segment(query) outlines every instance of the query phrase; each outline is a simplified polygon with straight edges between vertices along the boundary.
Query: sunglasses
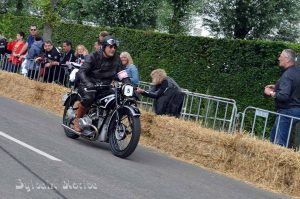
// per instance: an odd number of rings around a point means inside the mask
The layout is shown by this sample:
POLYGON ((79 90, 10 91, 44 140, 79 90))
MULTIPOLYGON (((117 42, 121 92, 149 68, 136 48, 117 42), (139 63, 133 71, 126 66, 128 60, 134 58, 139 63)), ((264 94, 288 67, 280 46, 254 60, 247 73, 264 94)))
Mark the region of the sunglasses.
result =
POLYGON ((112 48, 117 49, 117 46, 115 45, 108 45, 108 46, 111 50, 112 48))
POLYGON ((36 29, 31 29, 31 31, 36 31, 36 29))

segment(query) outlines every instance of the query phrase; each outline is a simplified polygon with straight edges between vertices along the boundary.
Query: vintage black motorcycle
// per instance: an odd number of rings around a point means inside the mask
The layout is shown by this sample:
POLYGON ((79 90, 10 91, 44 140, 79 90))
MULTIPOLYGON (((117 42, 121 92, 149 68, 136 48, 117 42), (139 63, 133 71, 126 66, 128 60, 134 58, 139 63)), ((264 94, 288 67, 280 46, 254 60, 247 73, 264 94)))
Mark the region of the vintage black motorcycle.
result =
MULTIPOLYGON (((65 105, 63 116, 63 124, 64 130, 67 137, 74 139, 81 137, 91 141, 109 142, 111 150, 114 155, 121 158, 125 158, 132 154, 138 145, 141 130, 140 123, 140 112, 137 106, 136 99, 134 96, 134 89, 132 85, 124 84, 120 82, 114 82, 112 86, 115 93, 104 97, 95 100, 95 101, 84 116, 79 119, 79 126, 83 131, 88 131, 88 133, 82 133, 78 132, 73 129, 73 122, 75 118, 75 114, 80 98, 76 88, 72 87, 70 92, 65 94, 62 99, 64 107, 65 105), (90 136, 84 136, 88 134, 90 136)), ((93 87, 85 90, 89 92, 96 92, 97 90, 108 86, 99 84, 93 87)))

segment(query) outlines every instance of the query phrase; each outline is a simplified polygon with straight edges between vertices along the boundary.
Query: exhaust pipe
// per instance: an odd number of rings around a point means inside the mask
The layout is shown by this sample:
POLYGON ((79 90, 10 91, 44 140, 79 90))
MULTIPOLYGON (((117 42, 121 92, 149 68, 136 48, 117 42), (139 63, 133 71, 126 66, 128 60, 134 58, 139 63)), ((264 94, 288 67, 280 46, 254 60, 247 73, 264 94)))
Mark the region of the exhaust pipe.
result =
POLYGON ((90 125, 90 127, 91 127, 95 130, 95 134, 91 137, 87 137, 83 136, 82 135, 81 133, 76 131, 68 126, 64 124, 61 124, 62 127, 78 135, 83 137, 84 138, 89 139, 87 140, 93 141, 97 140, 99 136, 99 132, 97 128, 93 125, 90 125))
POLYGON ((64 124, 61 124, 62 127, 78 135, 81 135, 81 133, 76 131, 68 126, 64 124))

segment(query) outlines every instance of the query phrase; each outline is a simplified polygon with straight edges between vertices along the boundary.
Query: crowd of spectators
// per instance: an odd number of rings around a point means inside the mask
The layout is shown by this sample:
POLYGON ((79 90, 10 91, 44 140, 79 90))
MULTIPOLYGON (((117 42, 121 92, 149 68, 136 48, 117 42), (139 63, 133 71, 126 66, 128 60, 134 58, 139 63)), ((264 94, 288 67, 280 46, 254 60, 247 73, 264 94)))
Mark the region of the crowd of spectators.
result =
MULTIPOLYGON (((30 79, 39 80, 50 83, 55 83, 66 86, 74 86, 73 82, 69 81, 71 72, 69 69, 69 65, 71 62, 83 65, 89 53, 86 47, 82 44, 77 45, 74 51, 72 42, 67 39, 62 42, 62 49, 54 46, 53 42, 48 40, 46 42, 39 34, 37 25, 31 25, 29 31, 29 35, 26 40, 24 32, 18 32, 15 40, 7 41, 0 32, 0 54, 10 58, 5 59, 5 64, 2 60, 2 69, 10 72, 22 74, 30 79)), ((144 96, 154 98, 155 107, 164 104, 162 109, 155 108, 155 112, 160 115, 165 114, 179 116, 183 100, 183 97, 176 101, 177 106, 173 106, 172 110, 176 109, 174 113, 166 110, 166 102, 170 102, 170 99, 174 97, 177 92, 172 92, 175 91, 180 90, 179 86, 168 77, 152 87, 159 90, 159 93, 155 95, 147 95, 148 92, 138 88, 139 84, 139 74, 137 66, 135 65, 129 52, 120 52, 120 62, 124 67, 132 83, 137 89, 136 96, 139 97, 144 96)), ((110 34, 106 31, 100 32, 97 40, 94 44, 94 52, 103 51, 102 47, 102 43, 105 37, 110 34)))
MULTIPOLYGON (((68 65, 72 62, 82 65, 89 53, 86 46, 83 43, 76 46, 75 50, 73 49, 73 45, 71 41, 66 39, 62 44, 62 49, 59 47, 55 47, 52 41, 44 41, 42 37, 39 34, 37 25, 30 25, 29 34, 26 40, 24 32, 18 32, 15 39, 6 40, 0 31, 0 50, 1 58, 6 57, 6 59, 2 61, 1 68, 9 72, 19 73, 31 79, 40 80, 50 83, 54 82, 65 86, 69 86, 69 76, 68 65)), ((128 71, 130 76, 134 78, 134 85, 138 87, 139 76, 137 68, 135 65, 130 64, 128 71), (135 70, 131 69, 134 65, 135 70)), ((94 51, 101 51, 101 44, 105 36, 110 34, 106 31, 100 32, 97 40, 94 44, 94 51)), ((130 54, 126 52, 126 56, 132 61, 130 54)))

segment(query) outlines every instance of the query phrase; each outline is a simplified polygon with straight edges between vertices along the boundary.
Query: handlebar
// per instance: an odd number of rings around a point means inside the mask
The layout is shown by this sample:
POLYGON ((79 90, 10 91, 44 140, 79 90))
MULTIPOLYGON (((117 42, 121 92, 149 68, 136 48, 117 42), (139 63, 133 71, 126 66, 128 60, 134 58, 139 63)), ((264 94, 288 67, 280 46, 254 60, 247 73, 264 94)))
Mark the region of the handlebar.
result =
POLYGON ((82 65, 75 62, 70 62, 67 64, 60 64, 60 66, 65 67, 70 69, 74 68, 79 69, 81 66, 82 65))
POLYGON ((92 87, 86 88, 84 88, 85 93, 86 92, 97 92, 98 89, 103 88, 109 88, 112 86, 110 85, 97 84, 92 87))

